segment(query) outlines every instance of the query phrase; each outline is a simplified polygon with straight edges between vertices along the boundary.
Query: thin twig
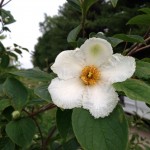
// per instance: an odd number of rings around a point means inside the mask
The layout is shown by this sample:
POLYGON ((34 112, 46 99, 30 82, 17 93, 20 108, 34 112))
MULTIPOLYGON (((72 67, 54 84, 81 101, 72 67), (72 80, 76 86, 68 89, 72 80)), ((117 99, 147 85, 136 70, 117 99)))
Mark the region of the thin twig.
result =
POLYGON ((0 7, 1 9, 4 1, 5 0, 1 0, 0 5, 0 7))
POLYGON ((4 4, 1 6, 4 7, 6 5, 11 1, 13 0, 10 0, 8 1, 4 4))
MULTIPOLYGON (((44 140, 41 129, 36 119, 32 116, 31 117, 35 123, 38 129, 39 133, 41 137, 41 145, 43 148, 44 144, 44 140)), ((29 117, 30 115, 30 113, 24 109, 23 111, 27 113, 29 117)))
POLYGON ((36 115, 47 110, 51 109, 56 107, 56 105, 50 103, 50 104, 47 105, 41 108, 37 111, 30 114, 29 116, 31 117, 36 115))
POLYGON ((55 132, 57 128, 56 127, 55 125, 52 130, 49 132, 48 136, 45 141, 44 143, 43 150, 45 150, 48 144, 48 143, 55 132))

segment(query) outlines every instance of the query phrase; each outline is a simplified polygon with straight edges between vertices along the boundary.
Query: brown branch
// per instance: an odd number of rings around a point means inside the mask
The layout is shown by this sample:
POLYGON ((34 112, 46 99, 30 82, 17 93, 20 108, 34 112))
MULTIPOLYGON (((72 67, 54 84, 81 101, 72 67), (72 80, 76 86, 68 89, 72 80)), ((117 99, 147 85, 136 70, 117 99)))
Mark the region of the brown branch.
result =
MULTIPOLYGON (((131 47, 128 51, 127 56, 131 56, 133 54, 138 52, 139 51, 144 50, 144 49, 149 47, 149 45, 145 46, 143 46, 143 43, 137 43, 132 46, 131 47)), ((150 37, 149 37, 144 40, 145 42, 146 43, 150 41, 150 37)))
POLYGON ((49 103, 51 104, 49 104, 45 106, 44 106, 37 111, 32 113, 30 113, 29 117, 35 116, 36 115, 47 110, 51 109, 56 107, 56 105, 49 103))
POLYGON ((150 45, 149 45, 142 47, 136 50, 135 52, 138 52, 145 49, 150 47, 150 45))

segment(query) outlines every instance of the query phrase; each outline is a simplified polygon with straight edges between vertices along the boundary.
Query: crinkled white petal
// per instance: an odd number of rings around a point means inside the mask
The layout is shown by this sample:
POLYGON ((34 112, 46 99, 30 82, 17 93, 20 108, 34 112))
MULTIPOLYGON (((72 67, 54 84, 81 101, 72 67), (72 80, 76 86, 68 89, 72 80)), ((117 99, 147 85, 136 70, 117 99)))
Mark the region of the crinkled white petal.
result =
POLYGON ((117 94, 114 89, 111 85, 102 84, 98 84, 94 86, 87 86, 84 94, 83 101, 83 108, 88 109, 92 115, 96 118, 100 118, 99 117, 103 118, 107 116, 113 111, 117 104, 119 99, 117 94))
POLYGON ((98 66, 103 63, 112 56, 113 52, 112 48, 110 44, 110 43, 103 39, 97 38, 91 38, 85 41, 85 43, 79 48, 85 53, 86 61, 87 65, 94 65, 98 66))
POLYGON ((132 57, 128 56, 124 56, 120 54, 114 54, 111 59, 109 59, 107 63, 103 64, 100 68, 101 74, 101 80, 111 83, 120 82, 125 81, 126 79, 131 77, 135 71, 136 64, 135 63, 135 59, 132 57))
POLYGON ((66 109, 71 109, 75 107, 81 107, 81 103, 84 87, 80 80, 75 78, 73 79, 66 80, 62 80, 58 78, 54 78, 48 88, 48 90, 51 95, 51 96, 53 103, 59 107, 66 109))
POLYGON ((80 75, 82 68, 83 70, 83 64, 85 67, 84 62, 84 58, 82 52, 80 50, 76 49, 77 50, 69 50, 61 52, 56 58, 55 62, 54 63, 51 67, 52 71, 57 74, 59 78, 64 79, 68 79, 76 77, 80 75))

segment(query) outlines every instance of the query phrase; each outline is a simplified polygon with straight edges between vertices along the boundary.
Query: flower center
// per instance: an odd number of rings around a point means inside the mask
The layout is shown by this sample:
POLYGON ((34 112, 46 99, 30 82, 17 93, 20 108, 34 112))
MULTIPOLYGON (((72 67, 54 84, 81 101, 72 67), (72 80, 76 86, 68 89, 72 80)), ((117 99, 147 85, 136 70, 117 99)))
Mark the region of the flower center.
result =
POLYGON ((97 83, 98 81, 99 79, 100 81, 100 71, 97 69, 99 68, 97 68, 93 65, 91 66, 85 66, 82 71, 81 74, 80 79, 81 77, 81 79, 85 85, 93 85, 97 83))

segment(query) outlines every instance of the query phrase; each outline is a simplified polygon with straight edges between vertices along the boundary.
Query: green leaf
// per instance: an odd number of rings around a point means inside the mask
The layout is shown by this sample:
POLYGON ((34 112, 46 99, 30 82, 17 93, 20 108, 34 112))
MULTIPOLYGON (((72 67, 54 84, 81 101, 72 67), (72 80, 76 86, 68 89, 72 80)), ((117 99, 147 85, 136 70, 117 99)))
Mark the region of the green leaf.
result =
POLYGON ((4 45, 0 42, 0 53, 4 51, 5 51, 5 49, 4 45))
POLYGON ((128 129, 127 122, 125 118, 124 113, 121 107, 119 106, 118 105, 115 109, 108 117, 95 119, 94 118, 87 110, 81 108, 77 108, 73 110, 72 121, 73 129, 78 141, 81 145, 83 149, 90 150, 126 150, 128 141, 128 129))
POLYGON ((131 35, 121 34, 117 34, 112 37, 114 37, 122 40, 128 42, 133 42, 144 43, 145 42, 143 38, 144 37, 142 37, 138 35, 131 35))
POLYGON ((150 77, 150 63, 142 61, 137 61, 136 63, 136 67, 135 76, 139 77, 137 78, 149 79, 150 77))
POLYGON ((4 68, 8 67, 10 59, 9 56, 4 54, 4 56, 3 54, 1 58, 1 62, 0 66, 4 68))
POLYGON ((10 101, 7 99, 1 99, 0 102, 0 111, 3 111, 6 107, 10 106, 10 101))
POLYGON ((71 138, 73 139, 70 139, 65 143, 63 145, 64 150, 81 150, 80 147, 79 143, 77 142, 76 138, 71 138))
POLYGON ((116 38, 112 37, 108 37, 108 42, 110 42, 113 48, 114 47, 115 47, 119 44, 123 42, 123 40, 116 38))
POLYGON ((81 5, 79 1, 80 0, 67 0, 68 3, 74 8, 78 11, 81 12, 81 5))
POLYGON ((143 101, 149 104, 150 104, 150 86, 144 82, 140 80, 134 79, 129 79, 123 82, 113 84, 115 88, 117 91, 121 91, 125 93, 127 97, 132 98, 130 99, 136 100, 143 101))
POLYGON ((14 51, 19 54, 22 54, 22 51, 16 48, 15 47, 14 51))
POLYGON ((132 18, 126 23, 128 24, 139 24, 150 25, 150 14, 142 14, 144 15, 139 15, 132 18))
POLYGON ((115 7, 116 7, 118 0, 111 0, 111 2, 114 8, 115 7))
POLYGON ((1 138, 0 141, 0 150, 15 150, 15 144, 7 137, 5 138, 1 138))
POLYGON ((78 35, 81 29, 81 25, 80 25, 75 28, 68 34, 67 41, 69 43, 75 42, 78 35))
POLYGON ((25 70, 21 70, 12 72, 9 73, 16 75, 30 79, 40 81, 50 81, 54 78, 54 74, 49 74, 38 69, 29 69, 25 70))
POLYGON ((145 13, 150 14, 150 8, 142 8, 138 10, 141 11, 145 13))
POLYGON ((13 16, 11 15, 10 11, 4 10, 5 9, 0 9, 0 13, 3 20, 4 24, 10 24, 15 22, 15 20, 13 16))
POLYGON ((14 104, 14 108, 15 106, 18 110, 19 109, 26 105, 28 98, 28 92, 24 85, 18 80, 14 78, 7 78, 7 79, 4 83, 3 85, 4 93, 11 98, 12 98, 14 104))
POLYGON ((82 5, 83 13, 84 17, 87 13, 90 7, 97 2, 99 1, 97 0, 83 0, 82 5))
POLYGON ((15 58, 17 62, 18 59, 18 56, 12 52, 8 51, 7 54, 8 55, 15 58))
POLYGON ((143 58, 142 61, 150 63, 150 58, 143 58))
POLYGON ((1 83, 0 85, 0 97, 4 96, 3 89, 3 85, 1 83))
POLYGON ((48 85, 43 85, 41 86, 40 86, 34 89, 34 93, 41 98, 47 101, 48 102, 52 101, 51 100, 50 93, 49 95, 48 89, 48 85))
POLYGON ((35 124, 33 120, 29 118, 25 118, 18 120, 9 122, 6 126, 6 132, 9 137, 13 142, 22 147, 26 147, 30 145, 32 141, 33 137, 35 133, 35 128, 36 128, 35 124))
POLYGON ((68 133, 71 126, 71 120, 72 110, 62 110, 58 108, 57 110, 56 117, 57 127, 61 136, 65 139, 66 139, 68 133))

